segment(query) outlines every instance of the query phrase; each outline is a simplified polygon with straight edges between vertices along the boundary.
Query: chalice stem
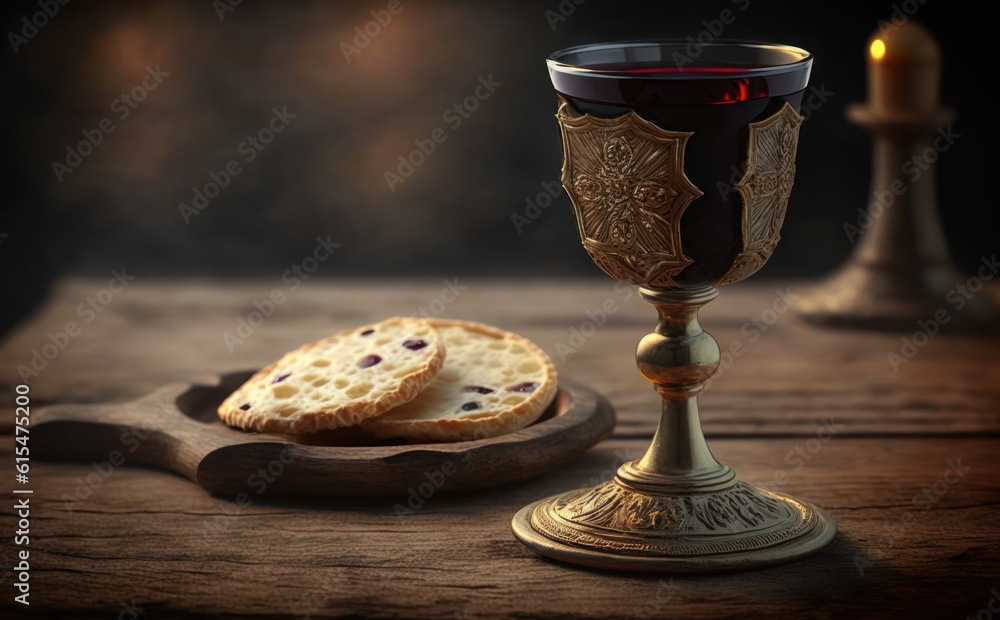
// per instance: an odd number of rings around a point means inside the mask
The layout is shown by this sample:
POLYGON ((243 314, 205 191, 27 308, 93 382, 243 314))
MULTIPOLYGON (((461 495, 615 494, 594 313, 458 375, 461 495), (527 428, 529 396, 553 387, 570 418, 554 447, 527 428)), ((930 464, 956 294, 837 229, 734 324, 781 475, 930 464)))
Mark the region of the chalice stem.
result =
POLYGON ((697 395, 691 394, 685 397, 663 396, 662 410, 657 429, 650 446, 642 457, 634 463, 634 468, 639 471, 669 475, 684 475, 704 473, 725 469, 712 454, 703 435, 697 405, 697 395))
POLYGON ((711 452, 703 435, 697 404, 697 395, 717 369, 720 361, 720 349, 714 338, 702 329, 698 319, 698 310, 719 294, 715 287, 707 286, 696 289, 672 289, 640 288, 640 295, 657 309, 660 318, 654 332, 643 338, 638 347, 636 358, 640 373, 652 382, 663 400, 659 424, 650 446, 642 457, 622 467, 619 477, 628 482, 640 484, 655 484, 663 490, 690 491, 692 486, 699 487, 699 482, 715 485, 735 482, 731 470, 717 461, 711 452))

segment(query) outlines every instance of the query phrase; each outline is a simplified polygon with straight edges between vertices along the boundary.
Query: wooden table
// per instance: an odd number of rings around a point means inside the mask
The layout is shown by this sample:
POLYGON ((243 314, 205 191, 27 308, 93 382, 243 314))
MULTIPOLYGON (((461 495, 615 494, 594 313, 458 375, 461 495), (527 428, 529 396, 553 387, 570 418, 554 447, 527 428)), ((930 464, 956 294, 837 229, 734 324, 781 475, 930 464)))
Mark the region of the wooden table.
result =
MULTIPOLYGON (((116 469, 78 505, 65 501, 92 471, 92 466, 32 462, 31 613, 12 602, 11 573, 3 573, 3 617, 67 616, 74 611, 86 617, 294 617, 563 618, 682 617, 972 617, 989 606, 1000 610, 1000 366, 999 342, 968 336, 934 336, 895 372, 886 354, 902 349, 901 335, 814 329, 784 311, 774 283, 765 281, 730 287, 702 312, 703 323, 731 356, 701 400, 705 427, 716 455, 751 482, 799 496, 826 508, 838 523, 837 539, 817 556, 785 566, 743 574, 661 577, 610 574, 561 565, 538 558, 512 538, 509 521, 516 510, 532 500, 609 477, 622 459, 640 455, 656 424, 657 396, 634 369, 634 344, 652 327, 654 312, 635 295, 607 280, 572 282, 520 282, 458 278, 457 299, 442 281, 309 282, 288 297, 247 340, 230 351, 222 338, 281 282, 232 283, 135 280, 87 324, 76 308, 107 283, 73 279, 58 286, 48 304, 7 338, 0 349, 0 375, 8 434, 18 366, 70 319, 82 329, 31 383, 32 403, 118 401, 144 394, 164 382, 262 365, 293 346, 354 324, 393 314, 434 312, 496 324, 531 337, 552 355, 562 375, 593 386, 615 404, 619 420, 614 436, 567 466, 528 483, 458 496, 434 495, 416 514, 397 516, 393 499, 275 502, 239 507, 169 473, 125 466, 116 469), (571 336, 609 298, 615 310, 589 339, 571 336), (828 442, 819 442, 824 426, 837 430, 828 442)), ((0 556, 6 568, 14 564, 12 500, 4 502, 0 556)), ((5 435, 2 478, 12 485, 12 436, 5 435)), ((791 296, 805 290, 805 283, 791 283, 791 296)))

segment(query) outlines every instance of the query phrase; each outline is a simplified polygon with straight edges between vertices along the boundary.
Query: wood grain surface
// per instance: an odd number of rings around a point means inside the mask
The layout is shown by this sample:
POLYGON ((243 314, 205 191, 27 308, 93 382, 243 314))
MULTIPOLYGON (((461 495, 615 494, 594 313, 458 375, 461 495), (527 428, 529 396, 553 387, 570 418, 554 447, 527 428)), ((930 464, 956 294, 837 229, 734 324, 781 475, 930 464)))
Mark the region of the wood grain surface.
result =
MULTIPOLYGON (((3 572, 3 617, 235 617, 285 618, 412 617, 449 618, 802 617, 975 617, 1000 590, 1000 345, 996 340, 947 334, 933 337, 894 369, 888 354, 902 351, 904 334, 822 330, 807 326, 783 307, 807 285, 760 282, 729 287, 702 312, 703 324, 733 356, 701 398, 704 425, 715 454, 750 482, 802 497, 827 509, 839 523, 836 540, 817 556, 786 566, 735 575, 654 577, 611 574, 559 565, 534 556, 513 539, 508 528, 515 510, 535 499, 610 477, 620 461, 640 455, 655 426, 657 397, 634 369, 634 345, 653 325, 654 312, 632 292, 607 280, 569 282, 441 281, 316 282, 295 292, 230 352, 223 337, 280 283, 149 282, 139 278, 87 324, 75 309, 103 285, 82 279, 62 283, 44 308, 6 337, 0 351, 3 422, 10 425, 17 369, 71 320, 81 329, 30 383, 33 406, 58 402, 115 402, 137 397, 162 384, 262 365, 294 346, 344 327, 389 315, 428 312, 491 323, 527 335, 550 353, 562 375, 597 389, 615 405, 619 421, 615 434, 582 457, 540 478, 488 491, 400 498, 279 501, 252 488, 248 506, 211 495, 177 475, 125 465, 102 478, 92 465, 32 462, 31 610, 14 604, 10 572, 3 572), (817 439, 824 425, 837 431, 828 442, 817 439), (608 314, 605 324, 592 331, 586 322, 608 314)), ((12 499, 0 513, 0 564, 14 565, 12 499)), ((3 471, 11 473, 13 437, 3 436, 3 471)))

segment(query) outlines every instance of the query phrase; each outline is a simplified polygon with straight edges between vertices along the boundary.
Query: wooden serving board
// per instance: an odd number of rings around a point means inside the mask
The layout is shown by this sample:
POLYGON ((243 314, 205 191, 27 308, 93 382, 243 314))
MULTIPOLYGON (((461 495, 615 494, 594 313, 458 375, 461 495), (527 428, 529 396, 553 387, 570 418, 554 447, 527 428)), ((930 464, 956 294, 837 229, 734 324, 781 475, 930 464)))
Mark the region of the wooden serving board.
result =
POLYGON ((103 468, 138 464, 174 471, 215 494, 239 500, 240 494, 255 495, 338 496, 404 496, 430 482, 440 493, 485 488, 532 478, 575 457, 611 434, 616 419, 612 408, 602 396, 573 382, 561 382, 554 402, 538 421, 526 428, 494 438, 454 443, 358 445, 349 433, 334 432, 307 436, 244 432, 224 425, 216 416, 217 405, 253 373, 247 372, 212 377, 202 382, 169 384, 136 401, 112 404, 69 404, 48 406, 33 414, 31 434, 39 459, 92 462, 103 468))

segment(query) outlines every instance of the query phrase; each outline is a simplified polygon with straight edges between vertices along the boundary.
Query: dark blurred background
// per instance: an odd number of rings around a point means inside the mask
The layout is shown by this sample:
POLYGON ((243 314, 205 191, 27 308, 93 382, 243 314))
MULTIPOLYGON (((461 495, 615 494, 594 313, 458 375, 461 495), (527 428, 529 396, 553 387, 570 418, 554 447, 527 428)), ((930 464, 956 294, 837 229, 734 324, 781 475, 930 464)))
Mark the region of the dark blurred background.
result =
MULTIPOLYGON (((556 49, 588 42, 649 37, 695 37, 726 8, 738 15, 721 36, 782 42, 807 48, 816 58, 811 83, 831 95, 810 117, 800 140, 797 178, 780 245, 762 276, 817 276, 835 267, 852 248, 844 229, 868 203, 870 144, 867 134, 844 121, 844 106, 865 99, 865 41, 894 8, 892 2, 867 2, 864 9, 829 3, 770 1, 635 2, 596 0, 517 2, 406 1, 370 42, 356 36, 388 0, 266 4, 252 0, 130 3, 37 1, 6 6, 3 64, 5 157, 0 252, 6 296, 5 324, 43 294, 46 284, 65 274, 104 276, 123 265, 135 276, 274 277, 312 252, 318 235, 343 244, 317 274, 326 277, 488 274, 519 277, 598 274, 580 244, 565 194, 519 231, 511 219, 558 177, 561 158, 554 98, 543 60, 556 49), (391 190, 384 174, 440 126, 448 137, 412 174, 391 190), (235 158, 242 169, 203 210, 184 218, 179 209, 235 158), (455 128, 442 115, 490 76, 501 85, 455 128), (295 116, 250 163, 242 143, 268 124, 276 107, 295 116), (105 117, 115 126, 71 171, 52 169, 105 117), (23 20, 58 5, 58 11, 33 33, 23 20), (134 107, 119 99, 144 81, 152 87, 134 107), (159 66, 160 78, 144 78, 159 66)), ((944 101, 958 108, 961 139, 940 159, 939 182, 942 220, 958 265, 968 270, 998 246, 994 197, 986 191, 994 163, 984 147, 990 97, 968 72, 971 60, 983 57, 989 23, 971 8, 944 2, 898 2, 937 35, 945 51, 944 101)))

